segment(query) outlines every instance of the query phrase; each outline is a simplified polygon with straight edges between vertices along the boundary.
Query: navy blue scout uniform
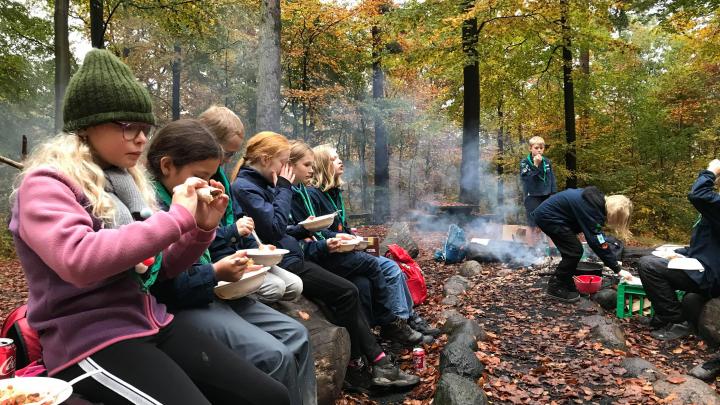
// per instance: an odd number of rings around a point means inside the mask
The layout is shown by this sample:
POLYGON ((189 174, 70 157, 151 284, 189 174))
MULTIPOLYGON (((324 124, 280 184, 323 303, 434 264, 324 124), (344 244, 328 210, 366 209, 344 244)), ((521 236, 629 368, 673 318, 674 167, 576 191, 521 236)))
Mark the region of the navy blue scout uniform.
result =
POLYGON ((524 194, 524 204, 528 220, 529 226, 535 226, 534 220, 531 214, 538 206, 552 194, 557 193, 557 188, 556 179, 550 161, 543 156, 540 167, 535 166, 531 154, 529 154, 520 161, 520 173, 524 194))
POLYGON ((337 187, 331 189, 325 192, 323 192, 316 188, 312 187, 307 189, 308 190, 313 203, 316 208, 316 212, 318 216, 329 214, 336 212, 338 213, 333 223, 329 228, 334 233, 343 233, 352 234, 351 230, 347 224, 346 211, 341 189, 337 187))
POLYGON ((588 244, 606 266, 618 273, 620 269, 616 258, 611 251, 602 231, 606 218, 605 200, 604 195, 595 186, 582 189, 569 189, 551 196, 532 212, 535 221, 542 231, 551 238, 561 253, 562 259, 555 272, 555 280, 550 280, 558 283, 571 291, 576 291, 572 279, 583 252, 582 245, 576 235, 582 232, 588 244))
POLYGON ((699 220, 693 229, 687 256, 694 258, 702 263, 705 271, 690 271, 686 272, 694 282, 714 296, 720 295, 720 194, 714 191, 716 177, 712 171, 704 170, 699 175, 688 195, 688 199, 701 215, 699 220))
POLYGON ((245 214, 253 218, 256 232, 263 243, 271 244, 290 251, 277 266, 300 275, 303 271, 303 250, 296 239, 287 233, 287 229, 291 208, 292 194, 290 181, 280 176, 275 187, 258 172, 251 167, 243 166, 231 188, 234 216, 245 214))
MULTIPOLYGON (((301 242, 305 247, 306 258, 343 277, 355 282, 355 277, 360 276, 369 279, 374 300, 369 309, 364 299, 363 306, 366 313, 370 312, 380 325, 392 322, 396 318, 386 303, 390 303, 389 291, 382 271, 375 257, 369 255, 363 252, 327 253, 327 246, 324 239, 336 236, 337 232, 325 230, 312 234, 297 223, 302 221, 310 216, 320 216, 315 211, 309 192, 310 189, 301 184, 293 188, 293 195, 291 219, 291 223, 297 226, 290 226, 287 231, 299 238, 310 238, 314 236, 317 240, 301 242), (311 245, 321 244, 321 248, 312 249, 311 245)), ((362 283, 363 288, 367 287, 367 283, 362 283)))
MULTIPOLYGON (((216 231, 216 237, 200 259, 187 271, 182 273, 175 278, 156 283, 151 290, 154 295, 172 311, 206 306, 214 300, 214 288, 217 284, 213 263, 241 249, 257 248, 257 244, 252 238, 242 237, 238 232, 233 213, 232 202, 230 201, 223 217, 216 231)), ((168 210, 172 199, 170 194, 160 182, 155 183, 156 194, 160 197, 158 203, 162 210, 168 210)), ((227 191, 231 188, 222 168, 211 178, 222 183, 227 191)))

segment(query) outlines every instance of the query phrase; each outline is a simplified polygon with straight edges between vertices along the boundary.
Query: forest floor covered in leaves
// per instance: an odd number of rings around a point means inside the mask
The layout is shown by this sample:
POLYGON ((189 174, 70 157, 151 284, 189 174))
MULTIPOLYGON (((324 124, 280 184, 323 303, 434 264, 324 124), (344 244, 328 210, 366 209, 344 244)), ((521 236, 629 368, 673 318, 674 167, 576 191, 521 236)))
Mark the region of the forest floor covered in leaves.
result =
MULTIPOLYGON (((638 378, 625 378, 626 371, 620 364, 624 357, 640 357, 654 364, 673 381, 673 376, 687 373, 691 368, 712 356, 715 351, 693 336, 674 343, 659 342, 650 336, 650 329, 637 317, 620 322, 626 337, 627 351, 611 350, 590 338, 590 327, 582 324, 579 319, 596 313, 578 308, 577 304, 563 304, 545 297, 544 290, 550 268, 541 266, 511 270, 501 264, 484 264, 480 275, 471 279, 471 287, 459 297, 459 304, 454 307, 441 305, 444 280, 456 274, 460 265, 447 265, 433 261, 433 252, 440 247, 445 236, 445 232, 416 234, 421 253, 417 261, 424 272, 429 290, 429 301, 416 309, 428 320, 435 324, 444 310, 454 308, 467 317, 476 319, 486 330, 488 339, 480 342, 476 354, 487 369, 479 381, 492 404, 547 404, 586 403, 609 404, 668 403, 656 396, 650 383, 638 378)), ((437 370, 441 351, 446 340, 444 336, 435 344, 426 348, 428 368, 422 375, 422 383, 399 401, 396 397, 374 398, 380 403, 430 404, 440 374, 437 370)), ((347 395, 337 403, 371 402, 366 398, 347 395)), ((409 351, 401 356, 404 368, 412 368, 409 351)), ((363 234, 383 234, 381 228, 363 234)), ((712 387, 720 392, 715 382, 712 387)), ((615 315, 606 313, 607 318, 615 315)))
MULTIPOLYGON (((627 347, 627 351, 611 350, 590 338, 590 327, 581 324, 580 319, 591 314, 571 304, 562 304, 546 298, 543 291, 549 267, 509 269, 500 264, 483 264, 481 274, 471 279, 471 287, 459 297, 459 304, 453 307, 467 317, 474 317, 487 331, 487 339, 480 342, 476 354, 487 370, 478 381, 492 403, 534 403, 538 404, 593 403, 665 403, 655 395, 651 384, 641 379, 624 377, 627 371, 619 365, 624 357, 640 357, 651 362, 670 377, 685 373, 695 365, 711 356, 715 352, 694 336, 675 343, 661 343, 650 337, 648 328, 638 318, 622 321, 627 347)), ((424 233, 415 235, 421 252, 417 260, 426 275, 430 300, 416 309, 431 323, 437 323, 442 312, 450 307, 441 304, 444 280, 455 274, 460 265, 446 265, 433 261, 432 254, 444 241, 445 233, 424 233)), ((410 392, 370 398, 356 394, 345 394, 337 404, 366 403, 381 403, 427 404, 431 402, 439 376, 438 368, 440 353, 446 341, 445 335, 426 348, 427 370, 421 374, 422 383, 410 392)), ((4 318, 13 308, 27 300, 27 291, 24 276, 16 259, 0 259, 0 317, 4 318)), ((399 359, 403 368, 412 370, 411 351, 399 352, 399 359)), ((360 229, 363 235, 384 235, 386 227, 368 227, 360 229)), ((719 392, 716 382, 713 387, 719 392)))

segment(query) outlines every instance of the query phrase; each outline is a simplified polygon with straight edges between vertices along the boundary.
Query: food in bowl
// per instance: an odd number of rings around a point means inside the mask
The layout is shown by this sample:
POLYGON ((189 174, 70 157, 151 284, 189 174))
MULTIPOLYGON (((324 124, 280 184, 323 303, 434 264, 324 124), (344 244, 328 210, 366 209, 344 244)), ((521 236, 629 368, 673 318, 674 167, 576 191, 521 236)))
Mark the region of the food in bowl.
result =
POLYGON ((248 257, 253 260, 254 263, 259 264, 265 266, 270 266, 275 265, 281 262, 284 255, 290 252, 289 250, 276 248, 274 246, 270 245, 262 245, 263 247, 255 249, 251 249, 241 250, 238 252, 245 252, 248 257), (266 247, 268 246, 272 246, 273 249, 266 247))
POLYGON ((349 252, 355 250, 359 244, 359 239, 352 239, 348 240, 340 240, 340 242, 339 246, 336 251, 339 252, 349 252))
POLYGON ((47 377, 17 377, 0 380, 0 404, 4 404, 13 405, 17 404, 38 405, 54 405, 63 403, 73 392, 72 386, 67 382, 59 379, 47 377))
POLYGON ((223 194, 223 192, 221 189, 210 186, 199 188, 195 190, 200 200, 208 204, 212 202, 216 198, 223 194))

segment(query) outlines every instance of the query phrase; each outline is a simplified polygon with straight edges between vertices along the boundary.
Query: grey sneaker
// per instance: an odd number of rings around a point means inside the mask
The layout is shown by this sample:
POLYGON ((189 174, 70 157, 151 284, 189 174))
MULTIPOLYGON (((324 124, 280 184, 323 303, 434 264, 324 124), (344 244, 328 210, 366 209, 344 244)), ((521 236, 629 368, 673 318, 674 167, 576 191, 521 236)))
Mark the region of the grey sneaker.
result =
POLYGON ((690 375, 704 381, 711 381, 720 374, 720 357, 706 361, 705 363, 704 363, 697 366, 690 371, 689 374, 690 375))
POLYGON ((406 373, 399 369, 400 368, 391 361, 388 361, 381 365, 374 365, 372 368, 372 381, 374 385, 385 387, 409 387, 418 384, 421 379, 417 376, 406 373))
POLYGON ((411 328, 406 321, 399 318, 396 318, 393 322, 381 326, 380 336, 394 343, 406 346, 410 346, 418 344, 423 341, 423 334, 411 328))
POLYGON ((688 322, 686 321, 681 323, 669 323, 665 326, 655 331, 651 332, 651 336, 657 339, 665 341, 673 340, 685 337, 691 334, 691 328, 688 322))

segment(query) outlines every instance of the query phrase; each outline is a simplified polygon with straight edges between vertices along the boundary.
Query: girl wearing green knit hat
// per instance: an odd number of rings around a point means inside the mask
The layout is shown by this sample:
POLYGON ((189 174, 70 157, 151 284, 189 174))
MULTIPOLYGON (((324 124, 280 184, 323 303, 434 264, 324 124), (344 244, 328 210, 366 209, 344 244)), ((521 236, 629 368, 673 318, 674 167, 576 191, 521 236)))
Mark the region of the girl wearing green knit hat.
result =
POLYGON ((209 203, 199 200, 196 190, 209 184, 200 178, 190 178, 174 189, 168 212, 156 210, 154 191, 142 169, 137 164, 155 122, 150 97, 125 64, 107 50, 92 50, 68 86, 64 109, 64 133, 40 146, 28 159, 15 187, 10 228, 29 286, 27 321, 39 333, 44 364, 50 376, 68 381, 83 374, 93 374, 73 386, 74 391, 93 403, 116 404, 289 404, 287 388, 255 368, 231 350, 188 325, 177 321, 147 292, 157 279, 174 277, 192 265, 208 247, 229 200, 226 194, 209 203))

